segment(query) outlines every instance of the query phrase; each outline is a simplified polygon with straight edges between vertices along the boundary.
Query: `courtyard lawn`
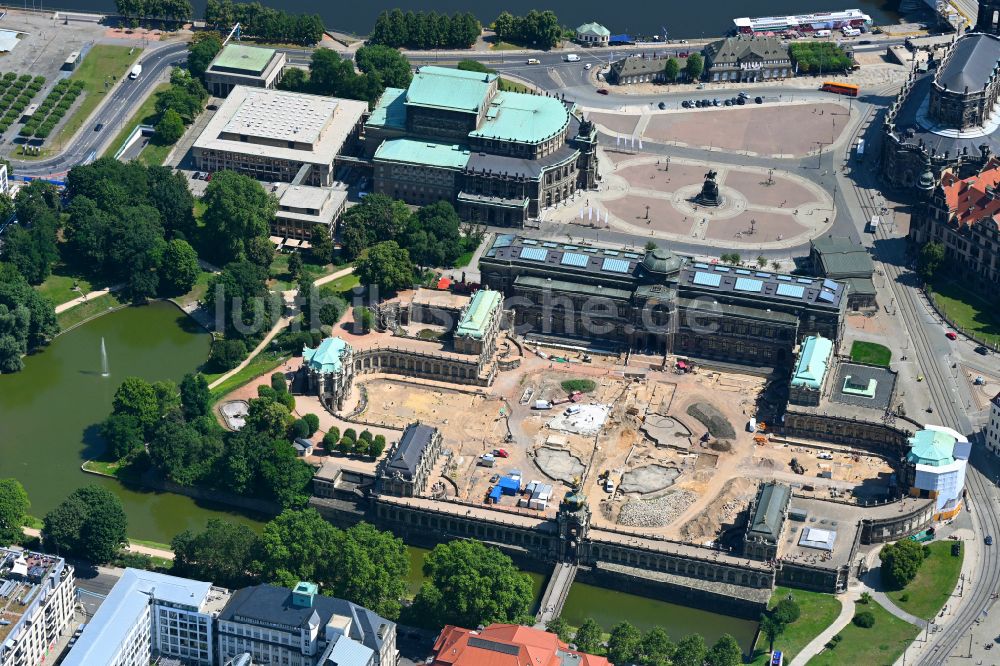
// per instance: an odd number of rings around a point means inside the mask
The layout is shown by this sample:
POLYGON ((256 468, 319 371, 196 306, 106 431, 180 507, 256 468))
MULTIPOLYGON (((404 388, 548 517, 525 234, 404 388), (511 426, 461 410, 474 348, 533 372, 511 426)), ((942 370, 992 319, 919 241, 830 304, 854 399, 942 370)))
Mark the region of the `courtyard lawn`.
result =
POLYGON ((56 315, 57 320, 62 331, 64 331, 92 317, 105 311, 120 306, 121 302, 112 292, 98 297, 69 309, 56 315))
MULTIPOLYGON (((806 645, 824 630, 838 617, 842 606, 833 595, 779 586, 774 589, 769 606, 773 607, 790 593, 800 606, 801 616, 796 622, 788 626, 785 632, 776 642, 776 648, 781 650, 785 655, 785 660, 788 664, 806 645)), ((766 665, 769 661, 767 638, 761 634, 751 663, 755 665, 766 665)))
POLYGON ((137 157, 139 161, 148 166, 162 166, 175 145, 158 144, 154 137, 142 150, 137 157))
POLYGON ((847 664, 863 664, 867 666, 889 666, 895 663, 905 649, 919 633, 919 628, 893 616, 874 601, 866 605, 858 604, 856 609, 871 611, 875 617, 875 623, 873 627, 865 629, 850 623, 840 632, 841 640, 833 649, 827 649, 809 661, 808 666, 841 666, 847 664))
POLYGON ((122 146, 133 130, 141 124, 154 125, 157 119, 157 115, 155 111, 155 104, 159 94, 170 87, 170 83, 162 83, 156 87, 135 112, 105 151, 102 156, 113 156, 122 146))
POLYGON ((888 367, 892 356, 891 350, 885 346, 875 343, 860 341, 856 341, 852 344, 851 351, 851 360, 855 362, 888 367))
POLYGON ((962 555, 956 556, 951 555, 951 545, 957 542, 947 540, 930 542, 931 555, 925 559, 913 581, 902 590, 889 592, 886 595, 900 608, 913 615, 928 620, 934 618, 936 614, 944 605, 956 587, 963 562, 965 547, 962 548, 962 555), (905 596, 907 601, 901 600, 905 596))
MULTIPOLYGON (((321 285, 321 289, 330 290, 337 293, 349 303, 351 302, 352 290, 360 285, 360 279, 353 273, 351 273, 321 285)), ((343 267, 337 266, 338 270, 343 267)))
POLYGON ((939 280, 934 281, 931 287, 936 303, 946 316, 951 321, 959 328, 991 344, 1000 344, 1000 310, 995 303, 991 303, 978 294, 953 281, 939 280))
POLYGON ((532 89, 521 83, 501 77, 498 83, 498 86, 501 91, 524 93, 531 93, 532 89))
MULTIPOLYGON (((297 289, 299 281, 293 281, 288 273, 288 261, 291 254, 285 253, 277 253, 269 268, 269 285, 272 290, 281 291, 297 289)), ((333 264, 319 265, 303 259, 301 276, 309 278, 313 281, 341 269, 342 265, 333 264)))
POLYGON ((93 288, 90 282, 84 278, 70 275, 62 264, 56 266, 53 273, 41 284, 35 287, 36 291, 50 300, 55 306, 77 298, 82 294, 90 292, 93 288), (79 291, 73 290, 74 283, 79 287, 79 291))
POLYGON ((80 102, 73 113, 65 123, 52 145, 65 145, 68 141, 80 128, 104 98, 106 80, 113 85, 127 75, 133 64, 139 57, 141 49, 124 46, 100 44, 96 44, 89 49, 83 60, 69 79, 84 81, 84 93, 80 102))

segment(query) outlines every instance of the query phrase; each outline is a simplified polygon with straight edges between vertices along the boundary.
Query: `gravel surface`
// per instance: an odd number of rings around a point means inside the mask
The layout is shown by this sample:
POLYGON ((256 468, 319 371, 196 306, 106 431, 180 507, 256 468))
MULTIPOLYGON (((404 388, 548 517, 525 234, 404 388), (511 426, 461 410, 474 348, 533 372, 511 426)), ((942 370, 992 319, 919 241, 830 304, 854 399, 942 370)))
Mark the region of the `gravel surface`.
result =
POLYGON ((682 490, 669 493, 657 499, 645 501, 639 500, 631 500, 623 506, 618 519, 618 524, 629 527, 662 527, 672 522, 696 500, 698 496, 693 492, 682 490))

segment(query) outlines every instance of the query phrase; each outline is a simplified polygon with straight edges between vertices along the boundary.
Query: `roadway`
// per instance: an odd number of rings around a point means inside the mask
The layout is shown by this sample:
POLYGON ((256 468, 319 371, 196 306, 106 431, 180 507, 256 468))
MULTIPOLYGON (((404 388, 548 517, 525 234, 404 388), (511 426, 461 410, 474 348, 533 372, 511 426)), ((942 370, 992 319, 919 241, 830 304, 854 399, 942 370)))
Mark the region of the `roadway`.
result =
MULTIPOLYGON (((912 345, 910 359, 926 379, 918 390, 926 390, 931 410, 912 415, 916 420, 948 426, 966 434, 973 443, 973 452, 966 478, 966 506, 974 525, 977 543, 967 544, 967 557, 980 553, 961 604, 950 620, 941 620, 926 642, 913 644, 920 651, 916 663, 926 666, 942 664, 976 623, 981 620, 1000 588, 1000 555, 995 547, 986 547, 978 541, 985 535, 1000 535, 1000 523, 993 495, 996 489, 990 479, 997 478, 997 463, 982 445, 982 435, 978 415, 971 413, 972 399, 962 371, 951 368, 973 344, 962 338, 953 342, 944 337, 945 328, 926 302, 920 287, 920 280, 911 267, 905 238, 896 235, 895 225, 884 218, 888 222, 879 226, 872 248, 876 261, 885 272, 891 303, 881 303, 886 312, 898 315, 912 345)), ((857 200, 847 202, 860 226, 873 215, 882 214, 887 202, 878 192, 878 174, 873 170, 859 170, 850 177, 838 176, 844 193, 852 192, 857 200)), ((880 136, 868 136, 865 141, 877 152, 880 136)), ((876 116, 871 123, 876 129, 881 121, 876 116)), ((917 392, 918 386, 907 387, 917 392)))
POLYGON ((161 75, 171 67, 181 64, 186 60, 187 43, 179 43, 148 50, 141 57, 143 72, 139 79, 133 80, 123 77, 112 89, 109 95, 89 120, 70 141, 67 147, 60 153, 50 158, 39 160, 22 160, 9 157, 16 174, 23 176, 38 176, 61 177, 72 167, 91 158, 99 156, 106 144, 114 139, 119 128, 123 126, 145 98, 160 81, 161 75), (104 124, 102 131, 97 132, 93 129, 99 122, 104 124))

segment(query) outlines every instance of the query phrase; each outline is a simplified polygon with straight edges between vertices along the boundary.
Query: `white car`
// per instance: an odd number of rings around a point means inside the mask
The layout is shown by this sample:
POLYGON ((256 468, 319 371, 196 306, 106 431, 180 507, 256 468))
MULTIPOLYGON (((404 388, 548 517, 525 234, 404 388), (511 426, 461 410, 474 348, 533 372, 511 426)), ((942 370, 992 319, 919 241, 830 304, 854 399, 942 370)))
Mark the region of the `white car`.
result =
POLYGON ((590 70, 592 67, 592 63, 586 63, 584 67, 585 70, 590 70))

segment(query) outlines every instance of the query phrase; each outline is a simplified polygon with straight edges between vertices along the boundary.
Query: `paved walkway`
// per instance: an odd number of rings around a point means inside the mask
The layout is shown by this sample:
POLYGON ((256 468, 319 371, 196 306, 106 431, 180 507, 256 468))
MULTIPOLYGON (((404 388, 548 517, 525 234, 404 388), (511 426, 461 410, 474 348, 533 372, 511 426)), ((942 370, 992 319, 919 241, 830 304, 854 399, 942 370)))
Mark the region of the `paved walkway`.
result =
POLYGON ((837 597, 841 604, 841 612, 831 625, 822 632, 802 649, 791 662, 790 666, 803 666, 811 659, 822 651, 827 643, 850 623, 855 613, 855 604, 860 595, 861 589, 846 592, 837 597))
POLYGON ((55 313, 59 314, 96 298, 121 289, 125 285, 119 284, 108 288, 93 291, 61 304, 55 306, 55 313))
MULTIPOLYGON (((291 310, 291 305, 297 292, 293 289, 282 293, 285 303, 286 314, 279 319, 265 337, 248 355, 240 364, 211 383, 208 388, 214 389, 249 365, 252 360, 263 351, 282 329, 289 325, 289 324, 299 312, 291 310)), ((313 283, 318 286, 350 274, 354 271, 354 266, 350 266, 318 279, 313 283)))
MULTIPOLYGON (((142 554, 172 560, 175 558, 173 551, 129 543, 127 550, 133 553, 142 554)), ((28 536, 40 538, 40 530, 24 526, 23 531, 28 536)))

